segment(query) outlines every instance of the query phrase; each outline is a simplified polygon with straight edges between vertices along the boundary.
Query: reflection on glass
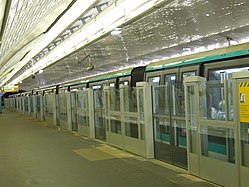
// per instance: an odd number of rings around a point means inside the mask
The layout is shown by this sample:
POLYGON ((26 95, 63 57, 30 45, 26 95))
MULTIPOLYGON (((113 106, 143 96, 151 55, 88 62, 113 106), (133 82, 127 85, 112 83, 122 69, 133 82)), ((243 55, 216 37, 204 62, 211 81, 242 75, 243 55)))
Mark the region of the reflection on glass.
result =
POLYGON ((155 77, 150 77, 149 76, 148 81, 152 86, 152 94, 153 96, 152 101, 154 104, 154 111, 155 111, 160 108, 159 107, 160 100, 159 102, 160 97, 159 94, 159 90, 160 78, 159 76, 155 77))
POLYGON ((23 110, 23 100, 24 99, 20 98, 21 104, 21 110, 23 110))
POLYGON ((241 146, 241 164, 246 167, 249 168, 249 123, 240 123, 240 132, 241 140, 240 138, 241 146))
POLYGON ((118 89, 114 88, 110 88, 109 91, 109 97, 105 97, 109 100, 110 106, 110 110, 113 111, 120 111, 120 93, 118 89))
POLYGON ((164 143, 166 144, 170 144, 170 126, 169 119, 164 119, 156 117, 154 119, 154 127, 155 141, 158 142, 164 143))
POLYGON ((201 125, 201 154, 204 156, 215 159, 227 162, 234 163, 235 163, 235 153, 234 134, 234 130, 232 129, 218 127, 214 127, 203 125, 201 125))
POLYGON ((76 97, 76 101, 74 101, 75 99, 72 99, 73 103, 72 102, 72 106, 76 105, 77 107, 77 122, 79 125, 88 126, 89 126, 89 109, 88 92, 86 91, 80 91, 76 93, 76 97))
POLYGON ((221 69, 215 70, 210 70, 208 75, 209 85, 209 97, 207 98, 209 106, 209 118, 213 119, 224 120, 228 120, 232 121, 234 119, 233 108, 233 103, 232 96, 233 94, 231 76, 232 78, 232 73, 242 71, 248 71, 249 67, 238 67, 236 68, 221 69), (225 98, 225 94, 226 92, 226 96, 225 98))
POLYGON ((125 81, 122 83, 126 86, 130 85, 129 84, 129 81, 125 81))
POLYGON ((170 95, 169 92, 168 86, 161 85, 163 86, 154 86, 152 87, 152 91, 153 109, 153 114, 163 114, 170 115, 170 109, 171 111, 170 102, 170 98, 168 96, 170 95))
POLYGON ((94 122, 95 128, 95 134, 96 138, 103 140, 107 139, 106 138, 106 125, 105 121, 106 123, 105 117, 103 113, 104 112, 99 112, 95 111, 95 124, 94 122))
POLYGON ((148 78, 148 82, 151 83, 152 86, 158 86, 160 83, 160 77, 158 76, 154 77, 150 77, 148 78))
POLYGON ((213 80, 207 82, 206 101, 206 107, 208 110, 206 116, 202 116, 209 119, 216 120, 227 120, 231 121, 234 119, 233 104, 233 93, 232 84, 231 80, 224 80, 221 84, 220 80, 213 80))
POLYGON ((44 98, 45 113, 46 116, 51 117, 53 116, 53 95, 51 94, 46 94, 44 98))
POLYGON ((40 103, 40 96, 36 96, 36 100, 37 112, 40 112, 40 106, 41 108, 40 103))
POLYGON ((137 138, 138 140, 139 136, 138 131, 138 126, 137 121, 138 119, 134 117, 126 117, 125 120, 125 135, 133 138, 137 138))
POLYGON ((24 97, 24 104, 25 112, 28 112, 28 97, 26 97, 28 96, 24 97))
POLYGON ((67 96, 65 92, 61 92, 59 95, 59 107, 58 105, 59 111, 59 119, 65 121, 67 121, 67 117, 68 119, 67 114, 67 96))
POLYGON ((137 100, 137 89, 135 88, 125 87, 124 90, 124 111, 127 112, 137 112, 138 105, 137 100))
POLYGON ((187 98, 186 102, 188 102, 188 109, 189 117, 188 115, 189 121, 186 123, 190 123, 188 124, 189 128, 188 130, 189 132, 189 138, 190 142, 189 148, 190 146, 190 152, 193 153, 197 153, 197 126, 195 118, 196 114, 196 110, 195 103, 196 103, 195 99, 195 95, 194 86, 188 86, 187 89, 187 98))
POLYGON ((182 81, 183 79, 183 78, 191 76, 196 76, 196 71, 190 71, 188 72, 183 72, 182 75, 182 81))
POLYGON ((94 90, 93 94, 94 96, 94 105, 95 109, 104 109, 103 101, 104 99, 103 90, 94 90))
POLYGON ((31 110, 30 110, 32 114, 34 111, 34 103, 33 99, 34 101, 33 96, 30 96, 30 106, 31 110))
POLYGON ((173 125, 174 141, 174 145, 178 147, 184 148, 188 148, 187 147, 186 133, 185 120, 173 120, 173 125))
POLYGON ((111 132, 119 134, 121 134, 121 121, 119 116, 111 116, 110 119, 111 132))
POLYGON ((115 83, 110 83, 109 86, 111 87, 115 87, 115 83))

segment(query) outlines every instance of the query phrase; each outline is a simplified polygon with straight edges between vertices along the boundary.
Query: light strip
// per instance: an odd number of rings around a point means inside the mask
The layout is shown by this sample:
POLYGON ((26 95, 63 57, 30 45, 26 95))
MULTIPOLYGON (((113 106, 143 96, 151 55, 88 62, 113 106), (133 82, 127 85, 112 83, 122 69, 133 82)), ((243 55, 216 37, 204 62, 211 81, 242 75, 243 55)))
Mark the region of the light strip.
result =
MULTIPOLYGON (((90 22, 83 27, 78 31, 75 32, 71 37, 64 41, 61 45, 56 48, 46 56, 42 58, 39 62, 34 65, 34 73, 56 62, 61 59, 67 55, 93 41, 105 34, 113 30, 117 27, 125 23, 138 16, 144 12, 152 8, 159 3, 167 0, 135 0, 137 1, 131 0, 125 0, 119 3, 116 3, 109 7, 105 10, 99 15, 95 19, 95 21, 90 22)), ((30 69, 16 79, 11 82, 12 85, 28 77, 32 74, 31 69, 30 69)))

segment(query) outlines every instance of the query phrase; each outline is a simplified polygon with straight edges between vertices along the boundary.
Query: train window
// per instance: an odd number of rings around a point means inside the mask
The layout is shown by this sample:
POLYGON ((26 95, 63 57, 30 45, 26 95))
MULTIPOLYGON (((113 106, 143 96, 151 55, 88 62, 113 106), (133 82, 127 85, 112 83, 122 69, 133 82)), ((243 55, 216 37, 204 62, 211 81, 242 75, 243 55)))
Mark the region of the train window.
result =
POLYGON ((167 83, 171 83, 175 84, 176 82, 176 74, 167 74, 169 75, 165 75, 165 80, 164 78, 165 84, 167 83))
POLYGON ((129 84, 129 82, 127 81, 125 81, 122 83, 126 86, 130 85, 129 84))
POLYGON ((191 76, 196 76, 196 71, 191 71, 187 72, 183 72, 182 74, 182 78, 188 77, 191 76))
POLYGON ((231 78, 233 72, 243 71, 248 70, 248 67, 244 67, 242 68, 231 68, 215 70, 209 70, 208 74, 209 82, 208 80, 207 85, 208 89, 207 92, 209 96, 207 99, 209 108, 209 118, 216 120, 231 120, 231 122, 234 118, 233 111, 233 102, 232 98, 233 92, 231 78))
POLYGON ((158 86, 160 83, 160 77, 158 76, 156 77, 149 77, 148 80, 152 85, 153 86, 158 86))
POLYGON ((101 85, 96 85, 92 86, 93 91, 94 90, 99 89, 101 89, 101 85))
POLYGON ((208 76, 209 80, 220 80, 222 82, 223 80, 227 80, 231 77, 232 73, 242 71, 248 71, 249 67, 244 67, 240 68, 236 68, 224 69, 214 70, 210 70, 208 76))
POLYGON ((111 87, 115 87, 115 83, 110 83, 109 86, 111 87))

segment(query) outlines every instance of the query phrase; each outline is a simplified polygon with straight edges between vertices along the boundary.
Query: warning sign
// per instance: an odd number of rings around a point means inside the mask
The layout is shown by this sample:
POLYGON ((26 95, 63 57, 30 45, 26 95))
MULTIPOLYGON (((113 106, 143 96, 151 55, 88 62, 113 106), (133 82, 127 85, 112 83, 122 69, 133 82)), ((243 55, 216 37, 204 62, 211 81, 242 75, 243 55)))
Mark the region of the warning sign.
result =
POLYGON ((240 122, 249 122, 249 82, 239 82, 239 96, 240 112, 240 122))

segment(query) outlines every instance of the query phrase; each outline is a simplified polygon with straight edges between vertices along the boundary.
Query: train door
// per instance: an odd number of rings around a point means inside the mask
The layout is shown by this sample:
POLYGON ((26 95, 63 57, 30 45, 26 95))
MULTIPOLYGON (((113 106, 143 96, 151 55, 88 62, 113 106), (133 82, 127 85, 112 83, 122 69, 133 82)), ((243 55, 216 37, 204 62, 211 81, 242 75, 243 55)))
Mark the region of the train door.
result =
POLYGON ((71 106, 71 116, 72 130, 74 131, 78 131, 77 114, 76 98, 76 93, 77 92, 73 91, 71 93, 70 91, 71 106))

